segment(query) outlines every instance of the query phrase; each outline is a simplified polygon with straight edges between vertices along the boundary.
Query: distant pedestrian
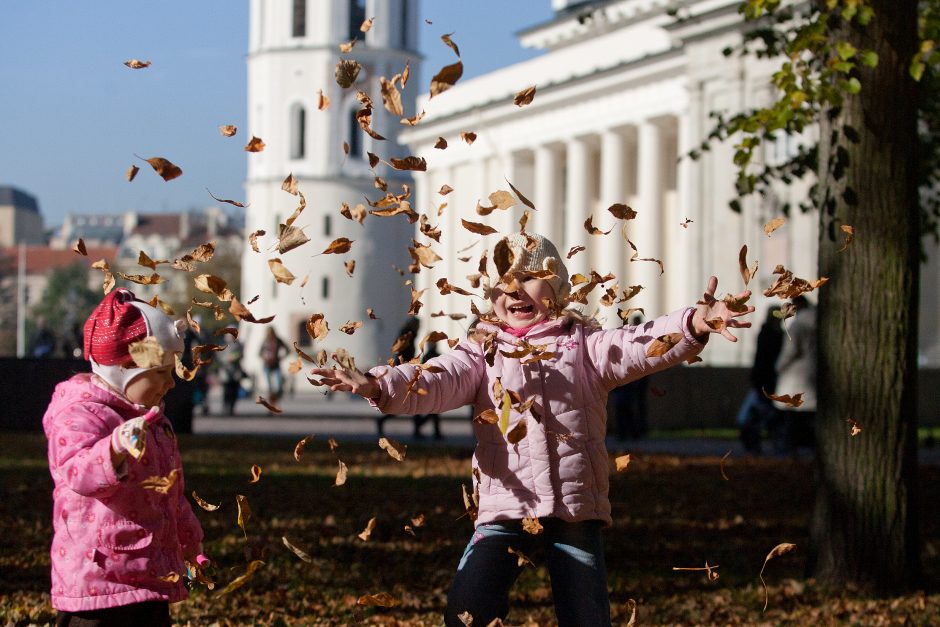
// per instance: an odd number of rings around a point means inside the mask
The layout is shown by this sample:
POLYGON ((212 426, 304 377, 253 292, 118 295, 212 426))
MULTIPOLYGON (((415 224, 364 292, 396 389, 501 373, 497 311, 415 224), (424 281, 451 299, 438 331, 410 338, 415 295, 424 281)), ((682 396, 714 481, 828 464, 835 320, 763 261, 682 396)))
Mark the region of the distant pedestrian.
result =
POLYGON ((276 333, 274 329, 269 326, 260 348, 259 355, 261 359, 267 387, 268 401, 276 406, 283 394, 284 382, 284 377, 281 367, 281 361, 289 353, 286 345, 276 333))
POLYGON ((223 410, 225 415, 234 415, 236 401, 238 400, 241 387, 241 381, 246 376, 241 364, 243 349, 241 344, 232 334, 226 334, 225 339, 226 348, 215 358, 218 365, 218 377, 223 391, 223 410))
POLYGON ((787 328, 788 340, 784 340, 782 349, 776 363, 777 378, 777 394, 793 395, 802 394, 802 404, 797 408, 778 402, 774 403, 780 411, 782 430, 782 442, 778 442, 778 448, 786 452, 792 452, 800 447, 814 447, 815 439, 817 354, 816 333, 817 321, 816 310, 804 295, 800 295, 791 300, 796 309, 795 315, 787 328))
POLYGON ((36 328, 30 340, 27 350, 27 355, 31 357, 40 358, 49 358, 53 357, 57 346, 57 339, 53 331, 49 329, 47 321, 45 317, 39 316, 36 321, 36 328))
MULTIPOLYGON (((417 334, 420 322, 417 317, 410 317, 399 331, 399 334, 393 346, 393 357, 396 364, 407 363, 414 359, 416 352, 417 334)), ((388 414, 384 414, 376 418, 377 433, 380 438, 384 435, 384 424, 392 416, 388 414)))
MULTIPOLYGON (((644 376, 613 389, 610 393, 610 399, 618 440, 623 441, 640 439, 648 435, 648 379, 644 376)), ((631 317, 630 325, 637 328, 642 322, 642 317, 638 314, 631 317)))
POLYGON ((780 307, 771 307, 757 337, 757 345, 752 368, 750 374, 750 388, 739 410, 736 421, 739 428, 740 437, 746 452, 759 455, 762 451, 762 433, 765 428, 775 428, 777 410, 765 394, 774 394, 777 386, 776 362, 780 353, 784 335, 779 315, 780 307))

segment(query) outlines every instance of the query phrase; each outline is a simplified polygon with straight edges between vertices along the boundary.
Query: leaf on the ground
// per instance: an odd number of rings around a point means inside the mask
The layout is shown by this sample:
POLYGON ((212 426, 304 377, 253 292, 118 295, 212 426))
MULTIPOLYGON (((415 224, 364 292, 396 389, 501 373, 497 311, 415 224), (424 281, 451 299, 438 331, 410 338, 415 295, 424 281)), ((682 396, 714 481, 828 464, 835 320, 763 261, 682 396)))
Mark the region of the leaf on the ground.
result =
POLYGON ((856 436, 862 432, 862 428, 860 424, 856 420, 852 418, 847 418, 847 423, 851 426, 850 433, 851 436, 856 436))
POLYGON ((220 593, 222 595, 228 594, 243 586, 260 567, 266 563, 260 560, 252 560, 249 564, 245 573, 241 575, 228 584, 220 593))
POLYGON ((191 495, 195 502, 203 509, 209 512, 218 510, 221 506, 221 504, 217 505, 212 504, 206 501, 198 495, 196 491, 194 490, 191 495))
POLYGON ((166 181, 170 181, 182 175, 182 170, 177 166, 165 158, 159 157, 143 159, 148 162, 157 174, 162 177, 166 181))
POLYGON ((161 476, 157 475, 148 477, 139 483, 140 487, 152 490, 160 494, 166 495, 176 482, 179 473, 178 469, 173 468, 166 476, 161 476))
POLYGON ((251 138, 244 148, 245 151, 255 153, 263 151, 266 145, 262 139, 255 136, 252 136, 251 138))
POLYGON ((280 258, 273 258, 268 261, 269 268, 277 283, 283 283, 289 285, 297 278, 284 266, 280 258))
POLYGON ((674 333, 661 336, 652 340, 647 348, 646 355, 649 357, 659 357, 665 354, 681 341, 683 337, 682 333, 674 333))
POLYGON ((378 442, 379 447, 386 451, 392 458, 400 462, 405 459, 407 446, 389 438, 381 437, 378 442))
POLYGON ((289 541, 286 536, 282 536, 282 541, 285 547, 294 553, 297 557, 306 562, 312 563, 313 561, 310 555, 289 541))
POLYGON ((238 494, 236 496, 237 510, 237 523, 247 538, 246 524, 252 515, 252 512, 247 499, 244 495, 238 494))
POLYGON ((533 85, 522 90, 516 93, 513 100, 515 105, 521 107, 530 104, 533 100, 536 93, 536 86, 533 85))
POLYGON ((626 454, 617 457, 614 459, 616 472, 622 472, 626 471, 629 465, 633 460, 632 454, 626 454))
POLYGON ((392 608, 398 606, 402 602, 385 592, 380 592, 375 594, 369 594, 360 596, 357 600, 357 605, 364 606, 372 606, 388 608, 392 608))
POLYGON ((535 536, 541 533, 545 530, 537 517, 525 517, 522 521, 522 527, 524 531, 535 536))
POLYGON ((233 125, 220 125, 219 128, 220 134, 225 137, 231 137, 237 134, 237 127, 233 125))
POLYGON ((798 393, 793 395, 783 394, 771 394, 762 388, 762 391, 765 397, 771 400, 779 402, 790 407, 797 408, 803 404, 803 398, 802 400, 803 393, 798 393))
POLYGON ((368 541, 371 535, 375 528, 376 522, 376 518, 372 516, 367 523, 366 527, 357 535, 360 539, 364 541, 368 541))
MULTIPOLYGON (((348 474, 348 467, 342 460, 338 460, 338 467, 334 482, 334 486, 341 486, 345 484, 347 480, 348 474)), ((330 441, 331 450, 334 450, 333 443, 336 441, 331 438, 330 441)))
POLYGON ((126 61, 125 60, 124 65, 132 69, 143 69, 151 66, 152 62, 149 60, 143 61, 136 59, 130 59, 126 61))
POLYGON ((795 544, 789 543, 780 543, 771 550, 766 557, 759 574, 759 578, 763 587, 764 597, 764 602, 763 611, 766 611, 769 601, 768 588, 762 576, 768 562, 773 558, 783 555, 792 551, 797 548, 795 544))
POLYGON ((766 235, 770 236, 772 233, 786 223, 786 219, 782 217, 778 217, 771 220, 765 224, 763 228, 766 235))

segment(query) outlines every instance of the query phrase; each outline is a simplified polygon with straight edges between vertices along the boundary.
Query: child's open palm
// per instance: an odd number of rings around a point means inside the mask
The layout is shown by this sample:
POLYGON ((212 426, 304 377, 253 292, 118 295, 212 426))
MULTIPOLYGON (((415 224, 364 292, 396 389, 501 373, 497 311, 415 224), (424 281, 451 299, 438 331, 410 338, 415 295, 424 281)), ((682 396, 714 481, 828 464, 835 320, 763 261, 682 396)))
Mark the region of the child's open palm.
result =
POLYGON ((374 377, 368 376, 356 369, 338 368, 316 368, 311 370, 311 374, 321 377, 321 383, 329 387, 331 391, 347 391, 367 398, 373 398, 378 395, 379 389, 374 377))
POLYGON ((714 296, 718 282, 716 276, 711 276, 702 299, 696 303, 696 311, 693 316, 692 323, 696 335, 703 335, 707 333, 719 333, 731 342, 736 342, 737 338, 730 332, 728 328, 746 328, 751 327, 751 322, 738 320, 737 318, 755 312, 755 307, 745 305, 751 294, 748 289, 734 296, 728 295, 718 301, 714 296))

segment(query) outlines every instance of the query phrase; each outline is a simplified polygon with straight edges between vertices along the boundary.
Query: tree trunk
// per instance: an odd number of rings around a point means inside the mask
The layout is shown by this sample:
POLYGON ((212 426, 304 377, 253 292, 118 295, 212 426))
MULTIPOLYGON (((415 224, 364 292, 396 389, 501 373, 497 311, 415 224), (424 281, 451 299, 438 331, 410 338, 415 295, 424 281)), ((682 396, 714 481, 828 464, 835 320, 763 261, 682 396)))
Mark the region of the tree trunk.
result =
POLYGON ((880 59, 876 68, 860 68, 861 94, 848 96, 840 109, 830 111, 821 122, 819 203, 820 209, 819 273, 831 281, 819 290, 817 461, 817 494, 812 523, 811 568, 822 585, 841 588, 849 584, 877 594, 888 594, 918 583, 920 572, 916 492, 917 454, 916 371, 920 219, 916 181, 916 87, 907 70, 917 43, 915 0, 872 0, 875 17, 865 28, 854 24, 834 33, 831 42, 848 41, 859 49, 874 49, 880 59), (841 253, 844 224, 855 228, 856 240, 841 253), (856 420, 863 429, 858 436, 850 436, 849 418, 856 420))

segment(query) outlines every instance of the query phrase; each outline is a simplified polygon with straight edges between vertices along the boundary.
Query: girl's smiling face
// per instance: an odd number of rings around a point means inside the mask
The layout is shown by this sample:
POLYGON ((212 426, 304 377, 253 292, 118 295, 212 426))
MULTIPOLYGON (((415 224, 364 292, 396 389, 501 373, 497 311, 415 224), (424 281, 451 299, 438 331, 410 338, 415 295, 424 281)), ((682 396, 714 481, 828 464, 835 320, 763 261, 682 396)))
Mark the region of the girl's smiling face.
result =
POLYGON ((510 327, 520 329, 534 325, 547 319, 552 310, 555 296, 550 284, 545 280, 519 274, 509 286, 501 282, 493 289, 491 297, 494 313, 499 319, 510 327))

